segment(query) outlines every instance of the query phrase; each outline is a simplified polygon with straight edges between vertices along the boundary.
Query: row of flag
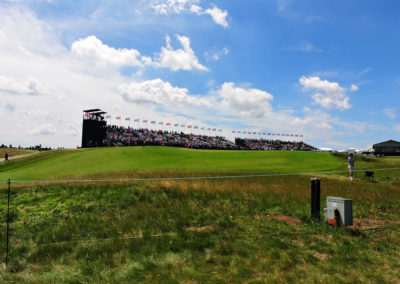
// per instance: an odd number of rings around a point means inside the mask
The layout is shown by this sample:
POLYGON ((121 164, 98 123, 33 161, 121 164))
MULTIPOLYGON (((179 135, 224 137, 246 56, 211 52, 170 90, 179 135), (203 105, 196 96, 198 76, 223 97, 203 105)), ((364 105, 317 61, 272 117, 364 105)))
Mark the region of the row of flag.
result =
POLYGON ((274 136, 291 137, 303 137, 303 135, 297 134, 292 134, 274 133, 260 132, 242 131, 237 131, 233 130, 232 133, 235 134, 244 134, 261 135, 266 136, 266 135, 270 136, 274 136))
MULTIPOLYGON (((290 137, 298 137, 302 138, 304 136, 301 134, 296 134, 278 133, 258 132, 241 130, 235 131, 237 130, 233 130, 232 133, 235 134, 243 134, 248 135, 246 134, 255 135, 271 136, 290 137)), ((213 131, 222 132, 222 129, 213 128, 209 127, 208 128, 204 127, 200 127, 196 125, 189 125, 181 124, 177 123, 173 124, 171 122, 167 122, 165 125, 167 126, 181 127, 184 128, 205 130, 209 131, 213 131)), ((116 116, 117 121, 118 120, 122 120, 122 116, 116 116)), ((127 117, 126 116, 125 121, 131 121, 131 117, 127 117)), ((112 118, 111 114, 106 116, 107 120, 112 118)), ((149 122, 146 118, 145 120, 142 120, 142 123, 147 123, 149 122)), ((151 124, 157 124, 157 122, 153 120, 154 121, 150 121, 150 125, 151 124)), ((132 121, 140 123, 140 119, 134 119, 135 120, 132 121)), ((164 125, 165 122, 158 122, 158 125, 164 125)))
MULTIPOLYGON (((173 124, 170 122, 165 123, 166 126, 170 126, 186 128, 186 127, 190 129, 198 129, 202 130, 215 131, 222 132, 222 129, 212 128, 200 127, 196 125, 189 125, 181 124, 177 123, 173 124)), ((122 120, 121 116, 116 116, 117 121, 118 120, 122 120)), ((131 119, 130 117, 126 117, 125 120, 127 121, 131 121, 131 119)), ((149 123, 149 121, 145 119, 146 120, 142 120, 142 123, 149 123)), ((111 115, 107 115, 106 117, 107 119, 111 119, 112 118, 111 115)), ((157 124, 157 122, 155 121, 150 121, 150 124, 157 124)), ((136 122, 140 122, 140 119, 135 119, 132 121, 136 122)), ((164 125, 164 122, 158 122, 158 125, 164 125)))

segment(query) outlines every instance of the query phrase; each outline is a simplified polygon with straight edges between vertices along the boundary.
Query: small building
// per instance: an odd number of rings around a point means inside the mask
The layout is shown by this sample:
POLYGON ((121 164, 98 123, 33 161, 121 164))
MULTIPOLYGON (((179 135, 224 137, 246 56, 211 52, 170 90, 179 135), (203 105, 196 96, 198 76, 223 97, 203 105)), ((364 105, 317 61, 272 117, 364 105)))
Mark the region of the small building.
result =
POLYGON ((400 142, 392 140, 389 140, 387 141, 375 144, 373 146, 374 151, 376 155, 382 155, 380 154, 389 155, 400 155, 400 142))

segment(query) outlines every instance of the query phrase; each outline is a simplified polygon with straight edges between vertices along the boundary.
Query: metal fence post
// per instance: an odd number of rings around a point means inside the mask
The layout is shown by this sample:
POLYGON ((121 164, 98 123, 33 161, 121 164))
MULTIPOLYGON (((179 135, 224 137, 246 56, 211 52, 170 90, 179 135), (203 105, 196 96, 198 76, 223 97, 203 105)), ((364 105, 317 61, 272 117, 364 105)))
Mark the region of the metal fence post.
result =
POLYGON ((9 229, 10 211, 10 197, 11 181, 12 180, 8 179, 8 205, 7 218, 7 222, 6 239, 6 260, 5 258, 6 268, 8 264, 8 260, 9 244, 9 229))
POLYGON ((320 218, 320 178, 318 178, 314 177, 316 178, 311 178, 311 218, 317 220, 321 219, 320 218))

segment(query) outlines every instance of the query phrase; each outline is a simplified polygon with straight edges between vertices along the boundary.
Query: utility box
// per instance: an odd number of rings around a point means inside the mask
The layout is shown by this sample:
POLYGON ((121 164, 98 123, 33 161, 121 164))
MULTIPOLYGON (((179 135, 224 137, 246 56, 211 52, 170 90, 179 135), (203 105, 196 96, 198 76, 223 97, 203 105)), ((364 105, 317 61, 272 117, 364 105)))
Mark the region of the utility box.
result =
POLYGON ((337 197, 327 196, 326 199, 326 204, 327 208, 324 209, 325 217, 326 219, 331 220, 336 219, 336 225, 341 226, 349 226, 353 225, 353 220, 352 199, 346 199, 341 197, 337 197))

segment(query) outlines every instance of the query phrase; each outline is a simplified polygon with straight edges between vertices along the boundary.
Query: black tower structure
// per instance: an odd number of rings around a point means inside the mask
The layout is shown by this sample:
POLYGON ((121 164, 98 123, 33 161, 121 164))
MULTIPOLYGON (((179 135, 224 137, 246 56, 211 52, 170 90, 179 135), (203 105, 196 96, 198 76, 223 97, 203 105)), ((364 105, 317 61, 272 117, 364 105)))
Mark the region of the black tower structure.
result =
POLYGON ((99 147, 103 146, 103 141, 106 137, 106 121, 104 120, 104 116, 105 112, 99 109, 90 109, 83 111, 83 119, 82 142, 82 148, 99 147))

